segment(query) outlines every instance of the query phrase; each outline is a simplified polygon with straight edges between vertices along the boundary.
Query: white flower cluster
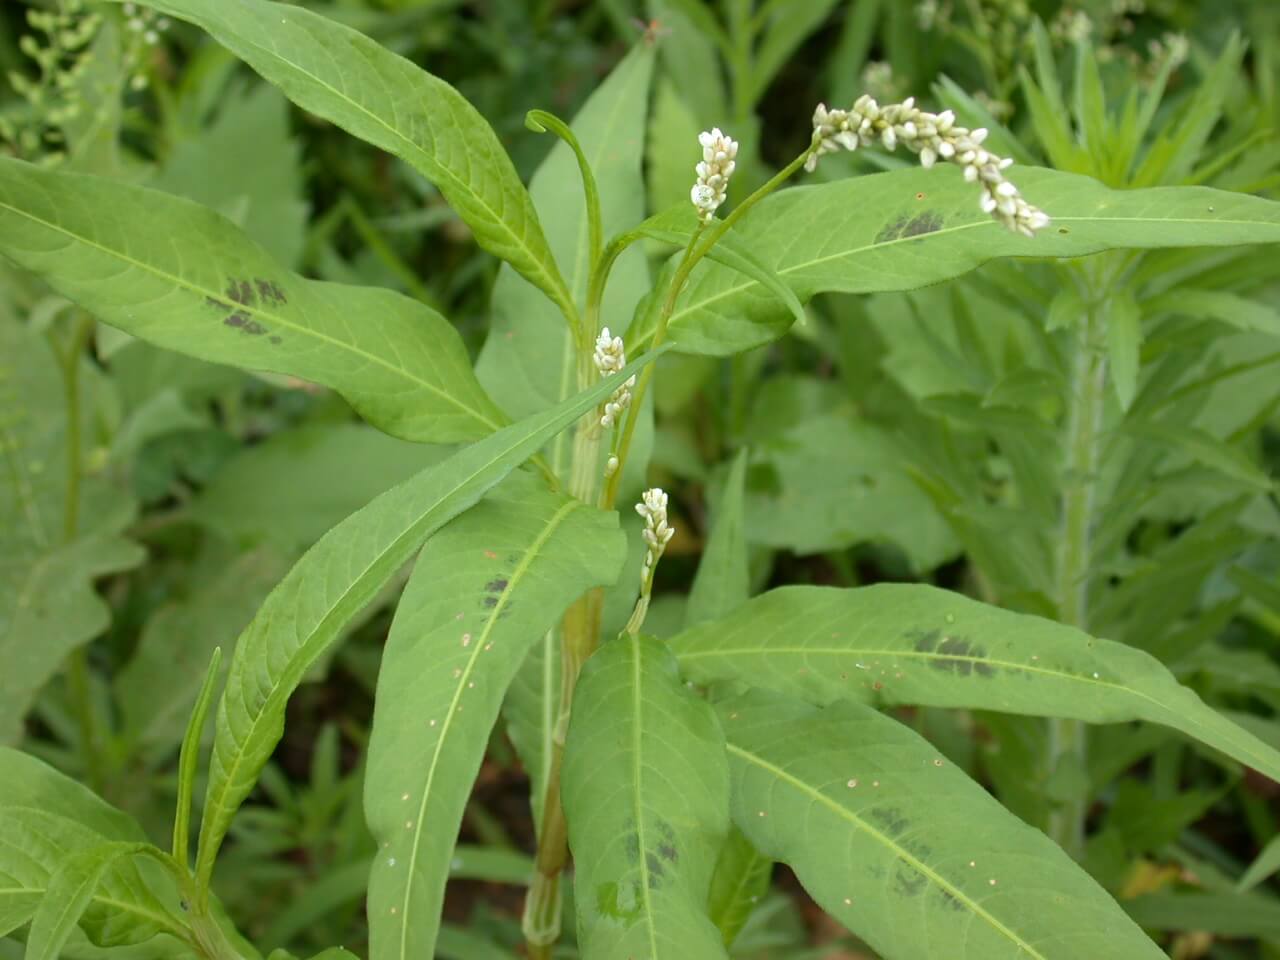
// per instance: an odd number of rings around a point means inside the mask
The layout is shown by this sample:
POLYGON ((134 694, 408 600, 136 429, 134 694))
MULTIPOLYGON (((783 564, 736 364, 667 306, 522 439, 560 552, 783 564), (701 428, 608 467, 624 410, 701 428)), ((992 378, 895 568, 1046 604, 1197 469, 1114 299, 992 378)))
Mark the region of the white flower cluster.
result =
POLYGON ((703 148, 703 159, 696 167, 698 178, 691 191, 691 200, 703 222, 711 222, 716 210, 726 199, 728 181, 735 169, 735 160, 738 150, 738 143, 721 132, 718 127, 708 132, 702 132, 699 136, 699 141, 703 148))
MULTIPOLYGON (((622 338, 611 336, 609 328, 605 326, 596 340, 593 360, 596 367, 602 376, 608 376, 623 369, 626 363, 624 346, 622 338)), ((612 395, 605 405, 600 425, 607 428, 612 427, 631 402, 631 388, 637 383, 634 374, 612 395)))
POLYGON ((660 488, 652 488, 643 492, 642 501, 635 508, 638 514, 644 518, 646 526, 642 535, 648 547, 642 569, 642 582, 647 588, 658 561, 675 531, 668 523, 667 507, 668 503, 668 495, 660 488))
POLYGON ((806 161, 806 170, 813 171, 820 155, 844 149, 851 151, 879 143, 892 152, 899 144, 920 155, 922 166, 929 169, 939 160, 960 164, 966 181, 979 183, 983 190, 981 208, 1009 229, 1029 237, 1049 223, 1048 215, 1024 200, 1016 187, 1006 179, 1003 172, 1013 161, 990 152, 982 147, 988 132, 982 128, 972 130, 956 125, 954 112, 948 110, 936 115, 915 108, 914 98, 881 107, 872 97, 865 95, 858 99, 850 110, 829 110, 821 103, 814 112, 813 122, 815 135, 820 137, 819 145, 806 161))

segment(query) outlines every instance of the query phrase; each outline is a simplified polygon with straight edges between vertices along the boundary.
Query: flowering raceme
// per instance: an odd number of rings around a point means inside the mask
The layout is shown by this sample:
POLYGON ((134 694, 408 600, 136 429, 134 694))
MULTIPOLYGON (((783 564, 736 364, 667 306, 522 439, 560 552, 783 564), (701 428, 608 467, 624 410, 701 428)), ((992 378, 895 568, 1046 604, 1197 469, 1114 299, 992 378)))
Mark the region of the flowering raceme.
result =
POLYGON ((696 166, 697 180, 691 191, 691 200, 703 222, 710 222, 714 217, 716 209, 726 200, 728 182, 736 166, 735 160, 738 150, 738 143, 721 132, 718 127, 700 134, 699 141, 703 149, 703 160, 696 166))
POLYGON ((1005 178, 1004 171, 1014 162, 1009 158, 1002 158, 982 147, 988 132, 982 128, 973 130, 956 125, 954 112, 947 110, 935 115, 918 109, 911 97, 901 103, 881 106, 869 95, 858 98, 850 110, 830 109, 819 103, 813 117, 814 135, 819 138, 818 146, 805 163, 807 171, 815 169, 819 156, 843 149, 851 151, 878 143, 891 152, 900 144, 920 156, 922 165, 927 169, 942 160, 961 165, 967 182, 976 182, 982 187, 981 208, 1007 228, 1028 237, 1049 223, 1049 217, 1022 197, 1016 186, 1005 178))

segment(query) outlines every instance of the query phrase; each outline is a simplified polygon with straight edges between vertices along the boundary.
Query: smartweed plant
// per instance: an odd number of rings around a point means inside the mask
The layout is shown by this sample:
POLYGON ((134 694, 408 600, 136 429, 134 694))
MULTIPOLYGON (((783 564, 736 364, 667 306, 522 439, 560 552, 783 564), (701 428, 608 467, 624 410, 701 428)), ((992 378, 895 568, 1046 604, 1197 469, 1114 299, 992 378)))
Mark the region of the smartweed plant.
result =
MULTIPOLYGON (((1280 752, 1206 704, 1153 654, 1165 650, 1142 630, 1193 630, 1209 614, 1126 566, 1125 544, 1140 522, 1182 515, 1159 500, 1170 455, 1190 482, 1209 472, 1231 479, 1192 512, 1209 545, 1242 513, 1271 508, 1272 481, 1244 454, 1199 428, 1177 429, 1226 373, 1195 368, 1206 316, 1265 328, 1239 293, 1198 288, 1189 247, 1218 247, 1224 264, 1280 239, 1280 205, 1240 191, 1194 186, 1228 81, 1193 102, 1181 125, 1150 137, 1163 89, 1151 88, 1119 117, 1107 114, 1095 63, 1081 44, 1075 115, 1066 109, 1043 30, 1037 79, 1023 76, 1039 146, 903 101, 796 105, 813 119, 809 144, 777 173, 738 195, 739 146, 726 122, 691 141, 689 198, 645 220, 641 163, 657 31, 651 31, 596 90, 572 123, 533 109, 527 125, 559 139, 527 190, 491 127, 454 88, 353 30, 300 7, 261 0, 160 0, 106 15, 107 45, 175 19, 200 27, 305 110, 398 157, 436 186, 485 251, 501 260, 488 336, 474 368, 456 330, 438 311, 394 291, 304 279, 214 210, 125 181, 99 136, 53 136, 62 164, 0 158, 0 252, 101 323, 182 355, 327 386, 381 431, 449 451, 331 527, 275 584, 226 659, 214 652, 182 739, 171 847, 153 846, 133 820, 31 753, 0 752, 0 933, 25 930, 27 958, 49 960, 78 945, 220 960, 261 956, 212 892, 213 875, 234 817, 256 786, 287 798, 270 765, 293 691, 409 564, 378 671, 373 725, 363 763, 363 814, 377 846, 366 884, 370 955, 377 960, 468 954, 441 941, 441 911, 463 813, 500 714, 529 780, 536 847, 521 922, 528 957, 557 957, 568 939, 584 958, 726 958, 781 861, 828 914, 886 958, 1124 960, 1165 955, 1082 865, 1090 778, 1086 725, 1143 721, 1191 738, 1224 764, 1280 780, 1280 752), (893 442, 820 413, 785 429, 811 430, 824 458, 852 457, 869 490, 807 476, 815 495, 857 500, 894 474, 899 491, 877 529, 922 570, 967 549, 978 599, 923 584, 777 587, 754 596, 750 544, 760 542, 747 448, 723 464, 710 534, 680 618, 659 629, 655 576, 681 525, 671 496, 648 482, 656 403, 682 356, 735 357, 795 331, 838 355, 841 335, 805 308, 817 294, 862 294, 850 323, 875 324, 889 354, 928 351, 960 387, 902 374, 900 436, 893 442), (1044 790, 1020 800, 1006 766, 999 802, 892 707, 927 719, 983 710, 1003 743, 1025 730, 1044 790), (957 287, 914 292, 999 259, 1013 296, 986 295, 989 321, 957 287), (871 151, 916 160, 888 173, 820 180, 836 154, 871 151), (894 534, 904 508, 938 520, 933 540, 894 534), (199 779, 206 782, 193 857, 191 800, 199 779), (905 304, 918 315, 920 336, 894 331, 905 304), (675 249, 652 277, 645 245, 675 249), (209 712, 213 730, 206 775, 198 772, 209 712), (871 470, 868 441, 895 452, 871 470), (953 327, 948 343, 927 339, 943 320, 953 327), (1144 346, 1143 315, 1163 321, 1144 346)), ((81 489, 81 357, 93 320, 81 320, 59 371, 33 363, 5 373, 34 400, 64 391, 68 422, 51 433, 32 418, 5 426, 16 481, 4 507, 19 563, 82 588, 94 574, 138 562, 118 523, 103 533, 91 489, 81 489), (46 447, 65 480, 41 487, 30 463, 46 447)), ((14 728, 75 641, 6 669, 0 718, 14 728)), ((60 594, 41 582, 8 614, 19 643, 38 645, 60 594)), ((328 731, 320 762, 339 820, 348 798, 328 731)), ((91 39, 69 22, 51 27, 73 60, 91 39)), ((34 333, 4 326, 6 365, 34 333)), ((1172 565, 1199 588, 1208 568, 1172 565)), ((44 128, 18 141, 31 151, 52 138, 44 128)), ((98 118, 115 108, 86 101, 79 108, 98 118)), ((69 682, 88 682, 73 657, 69 682)))

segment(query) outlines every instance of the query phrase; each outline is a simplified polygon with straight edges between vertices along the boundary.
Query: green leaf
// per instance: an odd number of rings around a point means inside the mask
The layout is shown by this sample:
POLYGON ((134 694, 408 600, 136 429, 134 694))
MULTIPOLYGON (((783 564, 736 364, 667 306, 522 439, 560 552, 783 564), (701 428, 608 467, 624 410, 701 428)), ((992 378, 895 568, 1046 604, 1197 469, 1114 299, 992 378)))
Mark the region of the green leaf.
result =
POLYGON ((762 38, 751 67, 751 88, 747 95, 749 103, 755 104, 766 90, 770 82, 795 51, 797 47, 827 19, 837 0, 808 0, 802 3, 784 3, 776 6, 775 10, 759 28, 759 34, 762 38))
POLYGON ((720 931, 725 945, 731 945, 751 915, 757 903, 767 895, 774 860, 759 853, 739 828, 734 825, 720 851, 712 878, 708 902, 708 913, 720 931))
POLYGON ((1280 871, 1280 835, 1271 839, 1240 878, 1237 884, 1237 890, 1243 892, 1247 891, 1258 885, 1280 871))
POLYGON ((272 588, 287 573, 293 556, 264 546, 250 552, 229 555, 223 550, 209 550, 189 571, 184 579, 188 589, 157 609, 146 621, 132 658, 114 679, 113 690, 122 716, 121 735, 135 755, 156 765, 170 758, 188 711, 197 699, 203 677, 201 672, 218 646, 230 649, 272 588))
POLYGON ((196 868, 200 889, 207 889, 217 852, 234 814, 247 795, 282 734, 286 702, 310 666, 353 618, 435 530, 467 509, 557 433, 594 408, 630 375, 660 354, 660 349, 633 363, 619 373, 549 411, 524 420, 466 448, 440 464, 387 491, 334 528, 309 550, 270 595, 238 641, 219 707, 196 868))
POLYGON ((1273 306, 1226 291, 1178 287, 1146 301, 1144 305, 1148 312, 1164 312, 1201 319, 1217 320, 1246 331, 1254 330, 1280 336, 1280 315, 1273 306))
POLYGON ((1234 479, 1259 492, 1269 492, 1274 486, 1268 473, 1256 464, 1249 455, 1237 448, 1201 430, 1196 429, 1184 423, 1154 422, 1143 418, 1124 423, 1124 430, 1142 439, 1156 443, 1234 479))
POLYGON ((403 159, 432 181, 471 229, 481 247, 508 262, 564 309, 572 312, 570 296, 549 249, 531 201, 508 156, 489 124, 453 87, 359 33, 299 6, 256 0, 227 4, 221 0, 154 0, 147 5, 201 27, 302 108, 403 159))
POLYGON ((325 531, 392 486, 443 460, 450 452, 445 448, 403 442, 359 423, 317 423, 279 432, 261 443, 243 448, 230 457, 192 500, 188 514, 211 531, 238 543, 253 543, 266 539, 289 551, 305 549, 315 542, 325 531))
POLYGON ((929 570, 955 554, 958 546, 944 518, 904 467, 905 451, 890 431, 847 414, 827 412, 798 421, 775 443, 761 445, 757 456, 772 468, 777 481, 766 489, 748 491, 746 512, 752 519, 746 534, 752 542, 808 554, 873 542, 889 542, 904 550, 914 570, 929 570))
POLYGON ((221 648, 215 647, 201 688, 196 698, 182 742, 179 759, 178 792, 173 833, 172 856, 185 870, 189 864, 189 832, 191 804, 199 758, 199 752, 208 712, 216 686, 220 678, 221 648))
POLYGON ((850 698, 884 703, 969 708, 1106 723, 1145 720, 1174 728, 1280 781, 1280 753, 1208 708, 1191 689, 1181 686, 1161 663, 1145 652, 1034 616, 1010 612, 926 585, 881 584, 849 590, 799 586, 778 588, 752 600, 726 619, 694 627, 670 641, 686 676, 697 682, 740 680, 823 705, 850 698))
POLYGON ((232 88, 220 103, 217 117, 206 129, 176 142, 150 186, 182 196, 222 213, 286 267, 297 267, 305 241, 308 211, 301 168, 301 143, 290 134, 288 101, 273 87, 257 83, 247 92, 232 88), (227 158, 250 158, 253 162, 227 162, 227 158))
POLYGON ((929 960, 944 955, 955 960, 1132 960, 1165 956, 1100 887, 1043 833, 1017 819, 914 732, 864 705, 847 702, 820 709, 779 696, 757 692, 718 705, 729 753, 733 820, 761 851, 792 866, 804 887, 826 911, 889 960, 929 960))
POLYGON ((106 322, 144 340, 205 360, 291 375, 336 389, 369 421, 392 434, 420 442, 460 442, 488 435, 506 422, 474 378, 461 338, 445 319, 420 303, 388 290, 344 286, 305 279, 288 271, 223 217, 180 198, 112 181, 40 169, 15 160, 0 158, 0 251, 106 322))
POLYGON ((1132 404, 1137 391, 1140 362, 1140 350, 1142 342, 1142 313, 1131 293, 1125 289, 1112 294, 1109 304, 1107 339, 1109 365, 1121 409, 1127 411, 1132 404))
POLYGON ((472 509, 449 524, 426 544, 401 601, 382 657, 365 782, 365 815, 379 848, 370 879, 368 903, 372 959, 433 956, 444 893, 462 815, 507 689, 533 643, 557 623, 565 608, 589 588, 614 582, 627 549, 614 512, 604 513, 565 496, 548 492, 535 475, 515 474, 472 509))
MULTIPOLYGON (((53 875, 70 857, 114 840, 135 845, 145 839, 141 830, 128 816, 106 804, 87 789, 33 757, 0 746, 0 937, 25 924, 35 913, 53 875)), ((109 866, 80 923, 90 941, 100 946, 142 943, 163 931, 181 939, 186 927, 158 899, 154 864, 123 861, 109 866)))
MULTIPOLYGON (((1280 241, 1280 202, 1198 187, 1115 191, 1085 177, 1034 168, 1016 168, 1012 178, 1029 200, 1054 218, 1033 240, 1013 234, 979 211, 974 189, 952 169, 929 170, 912 169, 781 191, 766 200, 734 229, 743 243, 805 302, 819 292, 863 293, 911 289, 959 276, 996 257, 1076 257, 1109 249, 1231 245, 1280 241)), ((761 285, 724 266, 704 261, 695 268, 672 316, 669 330, 683 352, 729 354, 765 343, 781 335, 789 325, 788 311, 761 285)))
POLYGON ((721 936, 705 912, 712 870, 727 830, 728 779, 721 732, 709 706, 693 697, 681 684, 671 652, 657 639, 624 634, 604 644, 584 667, 577 686, 564 757, 562 791, 574 860, 579 942, 583 955, 601 960, 725 957, 721 936))
POLYGON ((25 960, 58 960, 62 950, 92 900, 107 869, 120 859, 158 851, 148 843, 110 842, 79 851, 66 858, 48 880, 46 889, 32 920, 24 956, 25 960))
POLYGON ((728 471, 714 516, 714 521, 690 593, 685 620, 686 627, 728 615, 735 608, 746 601, 749 595, 749 573, 744 506, 744 489, 748 452, 744 448, 734 459, 728 471))
MULTIPOLYGON (((55 674, 68 654, 102 632, 110 622, 110 610, 92 586, 97 577, 135 567, 145 556, 140 548, 120 536, 135 516, 134 504, 127 495, 103 482, 81 479, 74 504, 70 492, 68 433, 70 425, 62 376, 50 342, 5 317, 0 319, 0 454, 4 467, 0 482, 0 665, 0 743, 16 741, 21 734, 23 718, 39 690, 55 674), (73 507, 79 520, 74 531, 68 531, 67 508, 73 507)), ((94 398, 88 394, 76 414, 87 425, 94 398)), ((82 455, 88 455, 88 429, 84 429, 82 455)))
POLYGON ((1162 931, 1201 931, 1227 938, 1280 940, 1280 907, 1274 898, 1251 893, 1228 892, 1224 893, 1169 893, 1145 895, 1126 902, 1125 907, 1135 921, 1150 929, 1162 931))
MULTIPOLYGON (((570 333, 556 311, 511 269, 502 268, 494 287, 492 326, 477 363, 477 375, 502 408, 512 417, 522 417, 547 408, 571 395, 577 386, 575 350, 570 333)), ((644 190, 641 167, 649 85, 653 61, 653 49, 643 45, 632 50, 587 101, 570 125, 595 175, 599 195, 603 233, 607 237, 631 226, 643 216, 644 190)), ((584 304, 592 265, 586 207, 576 157, 567 144, 558 141, 531 180, 531 194, 545 222, 551 248, 564 268, 573 300, 584 304)), ((626 251, 614 266, 601 311, 613 334, 622 334, 637 302, 649 288, 649 275, 641 250, 626 251)), ((567 480, 572 444, 568 436, 556 439, 548 456, 554 471, 567 480)))

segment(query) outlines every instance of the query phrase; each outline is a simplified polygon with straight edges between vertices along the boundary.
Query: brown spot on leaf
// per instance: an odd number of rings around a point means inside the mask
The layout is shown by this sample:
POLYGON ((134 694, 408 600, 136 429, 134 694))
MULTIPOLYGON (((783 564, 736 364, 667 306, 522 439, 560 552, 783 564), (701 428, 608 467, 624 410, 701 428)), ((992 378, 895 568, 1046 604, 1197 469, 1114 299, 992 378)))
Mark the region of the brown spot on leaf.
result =
POLYGON ((507 589, 509 581, 505 578, 498 577, 492 580, 485 585, 485 589, 492 593, 501 593, 507 589))
POLYGON ((943 218, 934 211, 926 211, 911 219, 902 230, 902 237, 916 237, 935 232, 943 226, 943 218))
POLYGON ((888 224, 879 231, 875 237, 874 242, 878 244, 887 242, 898 239, 901 235, 908 222, 907 217, 898 217, 897 219, 888 224))
POLYGON ((987 654, 984 648, 964 637, 943 634, 938 630, 926 632, 918 632, 908 636, 915 641, 914 648, 917 652, 937 654, 929 660, 931 668, 964 676, 974 673, 986 677, 994 676, 997 670, 983 661, 987 654))

